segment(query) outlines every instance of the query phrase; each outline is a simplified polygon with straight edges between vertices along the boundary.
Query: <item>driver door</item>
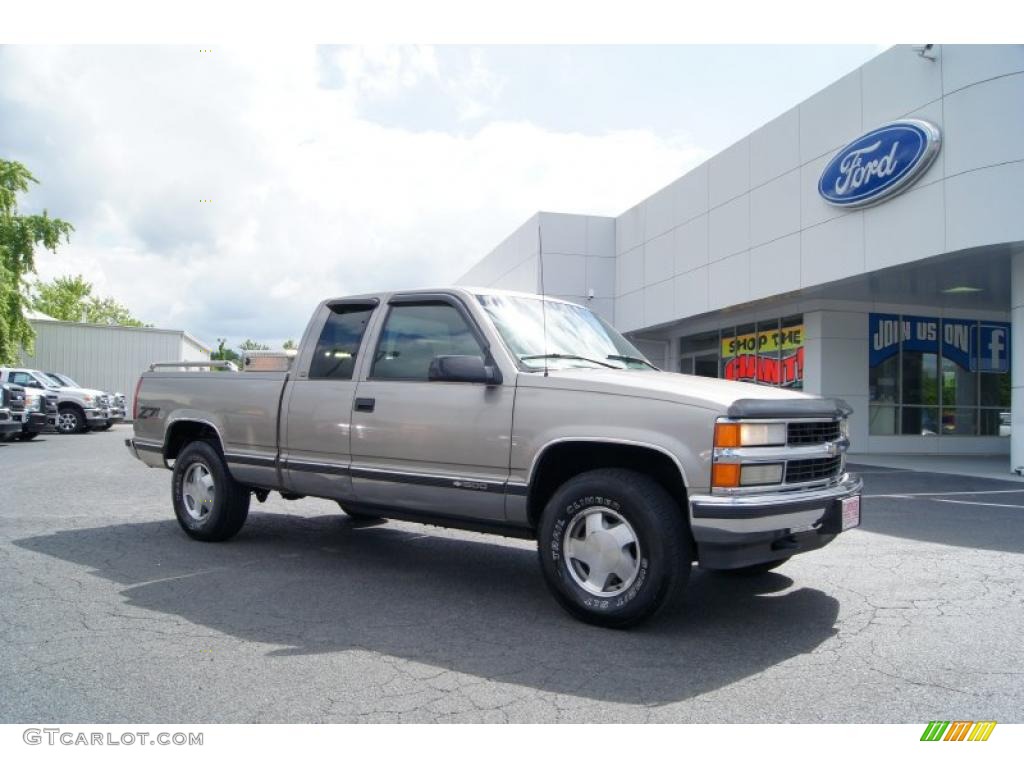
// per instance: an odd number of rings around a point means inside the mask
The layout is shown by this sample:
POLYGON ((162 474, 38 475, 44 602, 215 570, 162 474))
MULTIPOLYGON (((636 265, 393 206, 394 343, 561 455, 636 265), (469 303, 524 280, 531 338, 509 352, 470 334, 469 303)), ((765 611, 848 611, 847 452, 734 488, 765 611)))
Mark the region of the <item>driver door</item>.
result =
POLYGON ((354 496, 362 503, 437 515, 503 521, 505 485, 509 471, 514 383, 490 384, 428 380, 430 364, 437 355, 475 355, 490 360, 485 337, 465 306, 453 296, 438 294, 399 296, 390 300, 371 361, 362 368, 364 378, 357 383, 352 418, 352 477, 354 496))

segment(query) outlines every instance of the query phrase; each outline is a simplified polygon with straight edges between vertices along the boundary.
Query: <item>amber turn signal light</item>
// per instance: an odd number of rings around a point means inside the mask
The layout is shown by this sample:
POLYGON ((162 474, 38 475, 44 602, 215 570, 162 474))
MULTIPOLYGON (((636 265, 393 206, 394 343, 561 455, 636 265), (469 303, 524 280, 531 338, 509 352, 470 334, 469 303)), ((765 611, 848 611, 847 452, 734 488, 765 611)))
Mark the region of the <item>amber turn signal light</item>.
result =
POLYGON ((715 487, 738 487, 740 483, 740 479, 741 465, 737 464, 721 463, 715 463, 712 468, 712 485, 715 487))
POLYGON ((741 443, 741 431, 740 424, 736 423, 719 423, 715 425, 715 436, 714 443, 715 447, 724 448, 740 447, 741 443))

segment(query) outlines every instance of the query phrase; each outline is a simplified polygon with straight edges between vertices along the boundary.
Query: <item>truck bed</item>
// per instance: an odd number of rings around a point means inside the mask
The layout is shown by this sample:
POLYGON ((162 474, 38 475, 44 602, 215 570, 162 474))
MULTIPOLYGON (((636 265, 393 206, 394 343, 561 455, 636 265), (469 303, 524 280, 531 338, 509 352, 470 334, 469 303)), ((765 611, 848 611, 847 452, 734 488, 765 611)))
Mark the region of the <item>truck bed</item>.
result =
POLYGON ((140 409, 134 424, 137 440, 163 445, 166 430, 176 421, 184 419, 198 419, 215 429, 220 436, 225 452, 260 456, 273 460, 277 452, 277 433, 280 402, 289 374, 280 372, 216 372, 157 371, 143 373, 139 396, 146 404, 140 409))

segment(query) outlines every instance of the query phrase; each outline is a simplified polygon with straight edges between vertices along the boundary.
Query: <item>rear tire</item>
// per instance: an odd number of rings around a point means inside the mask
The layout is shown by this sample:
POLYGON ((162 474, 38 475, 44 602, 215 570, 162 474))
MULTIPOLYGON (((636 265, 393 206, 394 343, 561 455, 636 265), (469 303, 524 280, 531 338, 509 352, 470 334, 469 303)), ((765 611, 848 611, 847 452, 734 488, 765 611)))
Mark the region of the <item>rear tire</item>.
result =
POLYGON ((635 471, 617 468, 586 471, 563 484, 552 496, 542 514, 538 534, 540 563, 547 585, 560 604, 576 618, 595 625, 618 628, 630 627, 681 601, 691 568, 693 545, 680 505, 655 480, 635 471))
POLYGON ((785 564, 790 558, 786 557, 780 559, 737 568, 725 569, 706 569, 715 573, 735 577, 753 577, 765 574, 785 564))
POLYGON ((194 441, 183 448, 176 459, 172 476, 172 499, 177 520, 187 535, 201 541, 218 542, 230 539, 242 528, 247 518, 251 496, 250 489, 234 481, 220 452, 210 442, 194 441))

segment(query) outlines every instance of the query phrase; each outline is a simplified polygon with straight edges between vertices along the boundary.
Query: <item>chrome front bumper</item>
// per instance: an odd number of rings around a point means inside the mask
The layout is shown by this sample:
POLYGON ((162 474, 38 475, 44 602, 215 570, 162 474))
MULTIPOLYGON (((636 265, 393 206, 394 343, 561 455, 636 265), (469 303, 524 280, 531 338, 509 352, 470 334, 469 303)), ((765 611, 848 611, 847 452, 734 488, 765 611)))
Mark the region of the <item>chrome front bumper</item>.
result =
POLYGON ((693 534, 701 564, 716 568, 738 567, 786 557, 823 546, 842 531, 841 501, 862 494, 863 482, 858 475, 846 474, 833 486, 814 490, 731 496, 709 495, 695 495, 689 499, 693 534))
POLYGON ((84 409, 85 419, 88 424, 95 424, 104 423, 108 421, 110 417, 109 412, 105 409, 100 409, 90 408, 88 409, 84 409))

